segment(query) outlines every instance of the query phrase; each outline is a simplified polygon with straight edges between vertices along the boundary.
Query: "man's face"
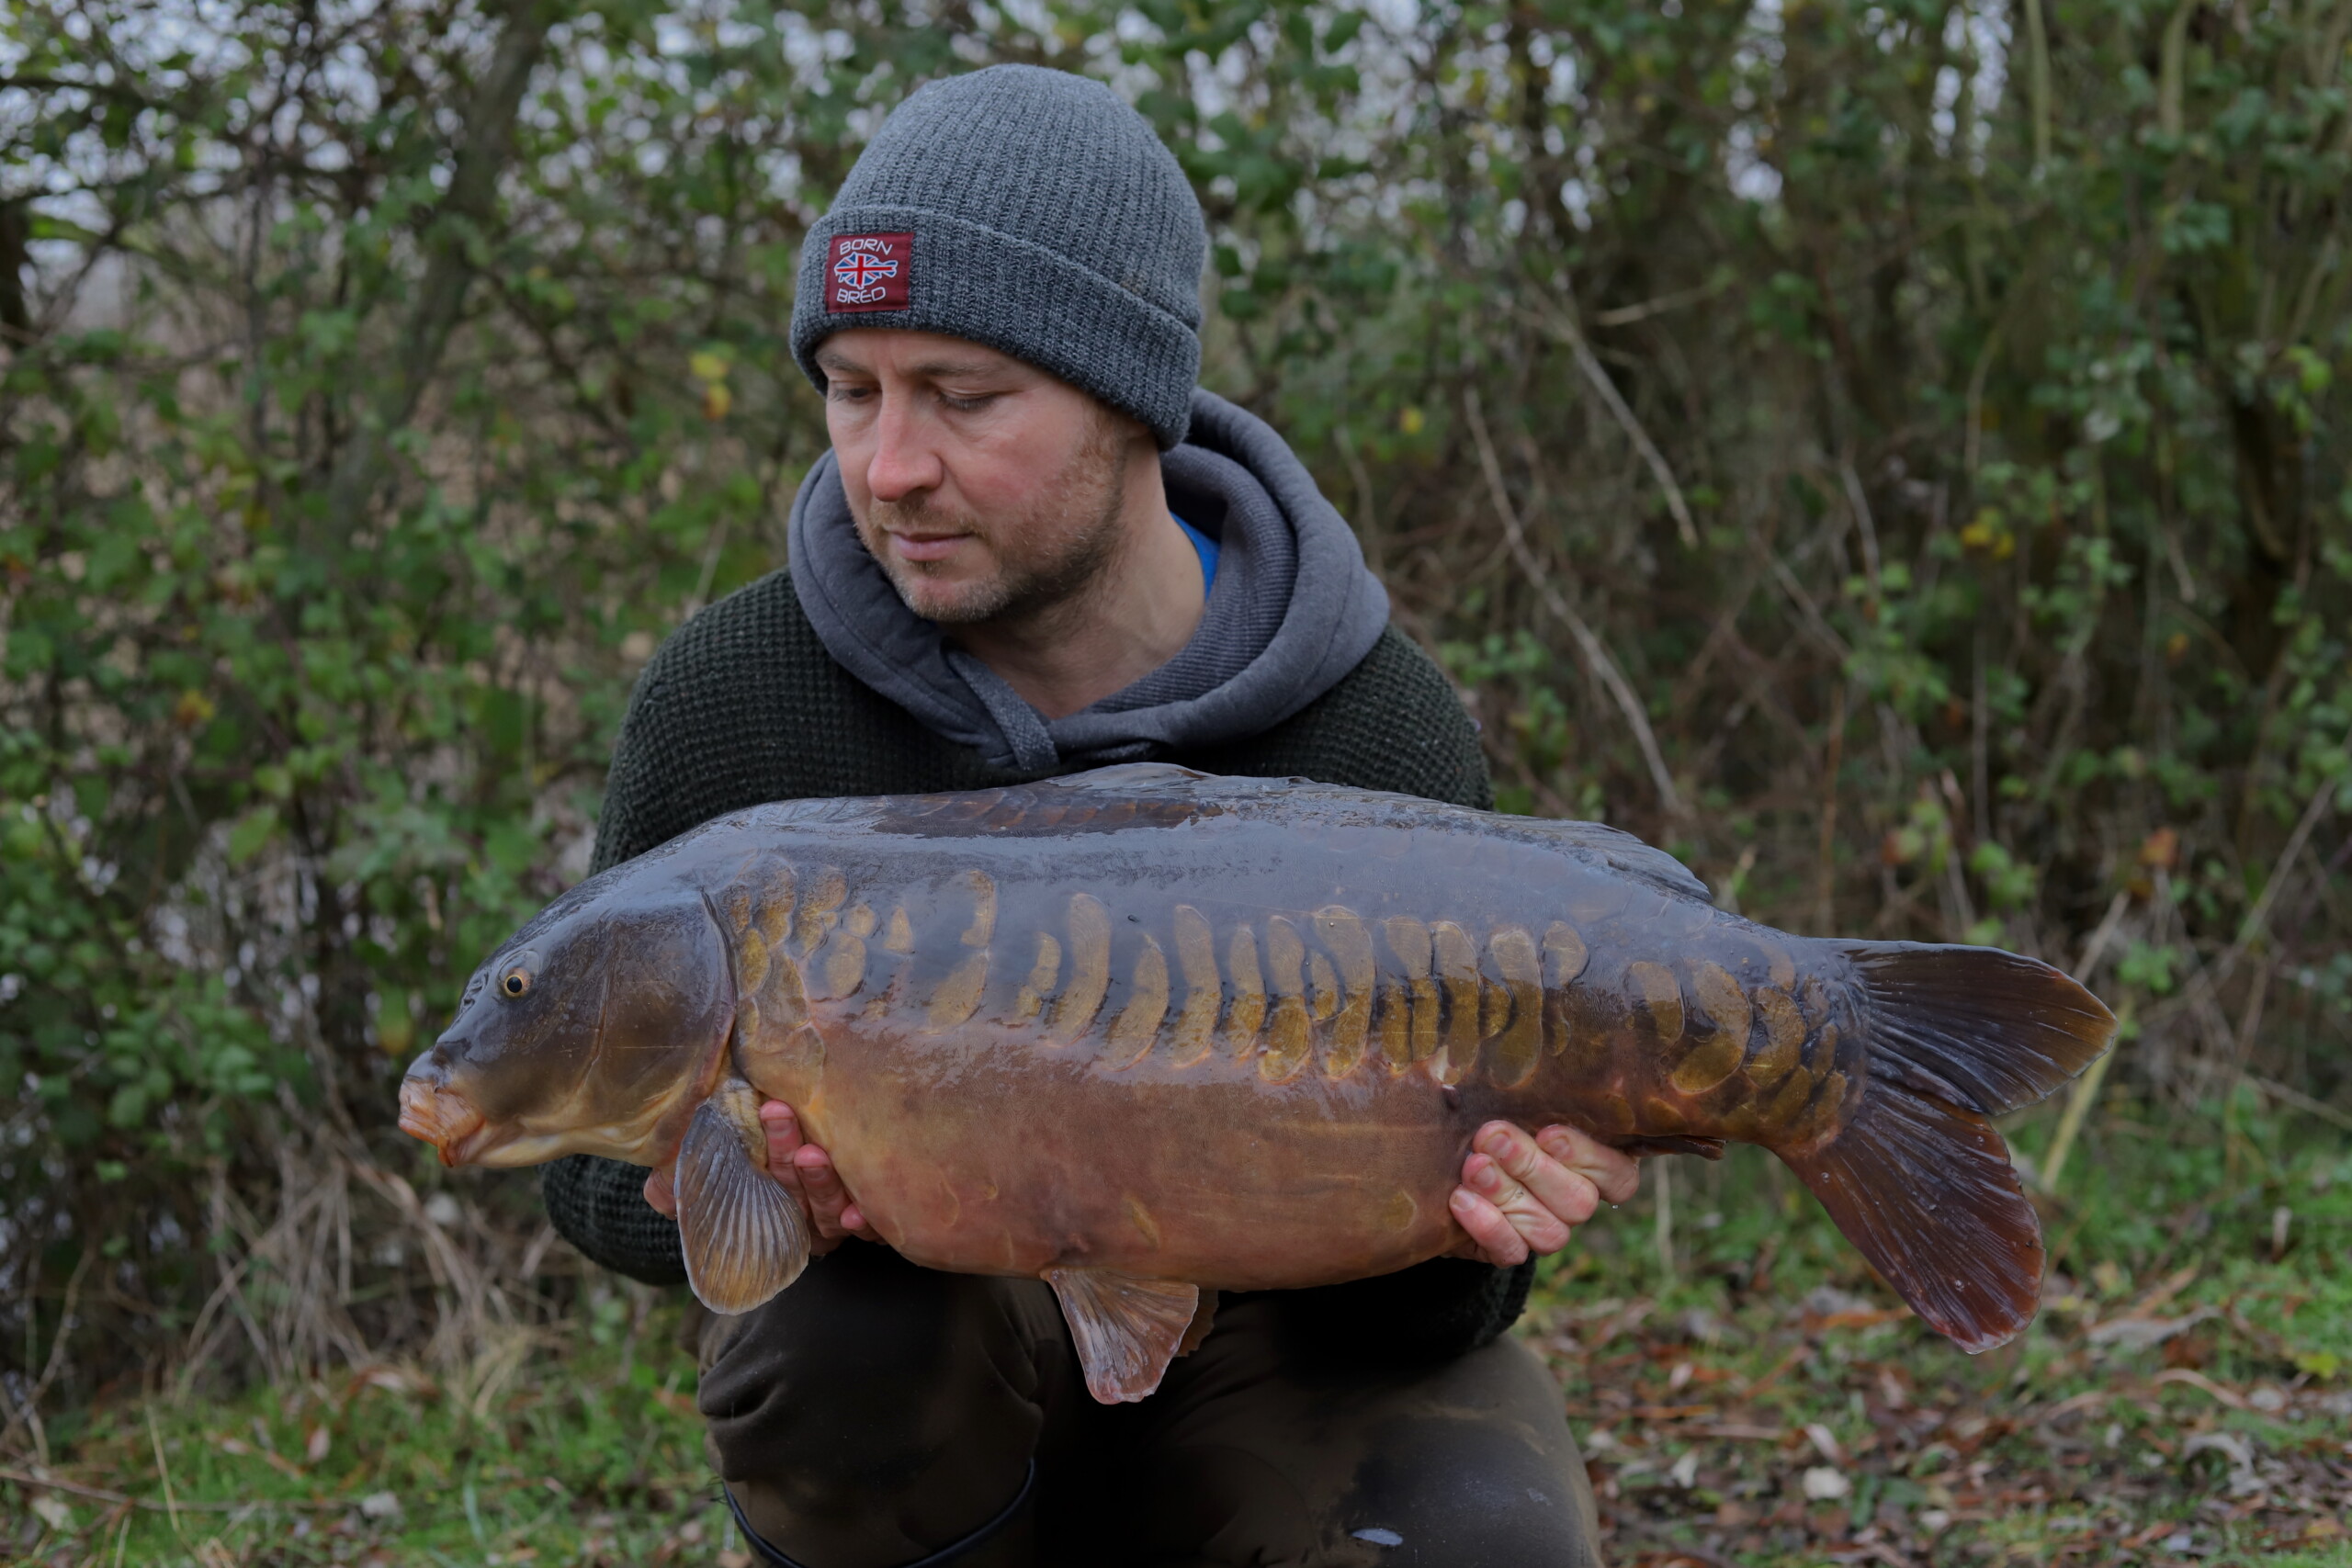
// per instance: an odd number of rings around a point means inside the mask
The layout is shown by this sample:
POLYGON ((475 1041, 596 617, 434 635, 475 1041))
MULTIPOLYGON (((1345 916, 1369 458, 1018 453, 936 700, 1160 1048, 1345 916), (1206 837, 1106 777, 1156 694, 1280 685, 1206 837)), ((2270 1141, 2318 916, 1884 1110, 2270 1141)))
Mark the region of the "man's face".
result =
POLYGON ((889 329, 857 329, 832 334, 816 355, 828 379, 827 423, 859 536, 914 614, 943 624, 967 624, 1012 616, 1069 599, 1093 580, 1118 548, 1129 468, 1149 434, 1072 387, 997 351, 944 335, 889 329))

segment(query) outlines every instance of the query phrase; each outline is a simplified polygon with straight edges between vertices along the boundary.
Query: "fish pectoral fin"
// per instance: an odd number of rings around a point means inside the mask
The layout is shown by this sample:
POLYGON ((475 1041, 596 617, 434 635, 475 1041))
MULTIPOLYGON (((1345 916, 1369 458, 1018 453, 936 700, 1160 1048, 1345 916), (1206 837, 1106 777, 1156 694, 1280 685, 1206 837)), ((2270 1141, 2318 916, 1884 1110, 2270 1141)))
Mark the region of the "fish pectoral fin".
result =
POLYGON ((684 1259, 691 1286, 703 1305, 719 1314, 739 1314, 763 1304, 794 1281, 808 1263, 810 1243, 799 1201, 752 1158, 746 1139, 765 1137, 753 1111, 748 1130, 715 1097, 695 1109, 681 1147, 673 1178, 684 1259))
POLYGON ((1723 1159, 1725 1150, 1724 1140, 1721 1138, 1677 1134, 1649 1134, 1629 1138, 1613 1145, 1622 1153, 1637 1157, 1674 1154, 1694 1155, 1712 1160, 1723 1159))
MULTIPOLYGON (((1204 1293, 1190 1283, 1135 1277, 1114 1269, 1064 1267, 1048 1269, 1045 1276, 1059 1300, 1083 1368, 1089 1392, 1101 1404, 1134 1403, 1157 1389, 1170 1361, 1182 1350, 1196 1319, 1203 1318, 1204 1293)), ((1206 1300, 1213 1313, 1213 1292, 1206 1300)))

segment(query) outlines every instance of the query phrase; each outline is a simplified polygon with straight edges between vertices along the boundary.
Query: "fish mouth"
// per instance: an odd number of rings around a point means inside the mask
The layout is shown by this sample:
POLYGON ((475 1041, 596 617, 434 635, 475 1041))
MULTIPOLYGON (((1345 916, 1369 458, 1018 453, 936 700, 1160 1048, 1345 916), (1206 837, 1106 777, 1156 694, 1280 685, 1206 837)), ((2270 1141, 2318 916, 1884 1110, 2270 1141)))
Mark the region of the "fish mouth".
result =
POLYGON ((435 1146, 445 1168, 469 1163, 490 1139, 491 1131, 483 1115, 458 1094, 446 1088, 411 1077, 401 1085, 400 1130, 435 1146))

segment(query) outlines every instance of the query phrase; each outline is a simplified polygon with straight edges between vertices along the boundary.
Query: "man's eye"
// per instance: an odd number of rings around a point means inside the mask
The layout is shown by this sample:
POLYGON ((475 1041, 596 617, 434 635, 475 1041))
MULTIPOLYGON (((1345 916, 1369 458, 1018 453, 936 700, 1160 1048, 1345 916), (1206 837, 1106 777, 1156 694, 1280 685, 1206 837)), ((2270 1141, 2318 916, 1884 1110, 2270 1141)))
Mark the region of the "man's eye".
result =
POLYGON ((828 393, 830 400, 843 402, 862 401, 871 395, 871 388, 845 385, 838 381, 829 383, 828 393))
POLYGON ((983 408, 994 400, 1001 394, 993 393, 961 395, 943 392, 940 396, 943 403, 950 409, 959 412, 971 412, 983 408))

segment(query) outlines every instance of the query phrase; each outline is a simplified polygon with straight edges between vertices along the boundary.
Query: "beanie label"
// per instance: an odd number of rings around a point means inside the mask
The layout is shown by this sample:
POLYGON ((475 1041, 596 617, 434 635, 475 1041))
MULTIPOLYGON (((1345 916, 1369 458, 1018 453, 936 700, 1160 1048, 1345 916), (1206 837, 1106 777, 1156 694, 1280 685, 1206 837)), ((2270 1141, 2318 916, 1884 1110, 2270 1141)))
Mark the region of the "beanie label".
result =
POLYGON ((829 313, 898 310, 909 309, 913 236, 910 232, 833 236, 831 241, 825 305, 829 313))

